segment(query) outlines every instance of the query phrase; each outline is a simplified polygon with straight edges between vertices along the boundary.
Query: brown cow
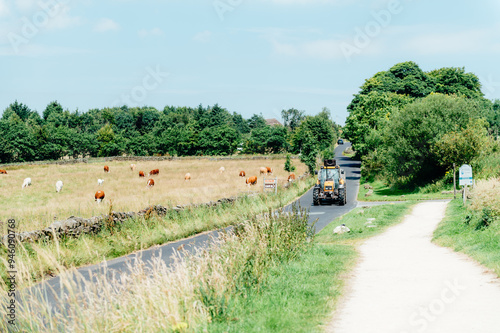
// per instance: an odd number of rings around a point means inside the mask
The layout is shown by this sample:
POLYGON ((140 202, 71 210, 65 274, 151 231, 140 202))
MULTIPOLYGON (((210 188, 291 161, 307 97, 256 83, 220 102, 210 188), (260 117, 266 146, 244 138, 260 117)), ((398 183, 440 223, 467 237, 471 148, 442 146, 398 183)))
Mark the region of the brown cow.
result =
POLYGON ((144 171, 139 171, 139 177, 145 177, 144 171))
POLYGON ((267 171, 268 174, 272 174, 273 171, 271 167, 266 167, 267 171))
POLYGON ((296 179, 296 175, 293 173, 291 173, 288 177, 288 182, 292 182, 296 179))
POLYGON ((240 171, 239 176, 241 177, 245 177, 246 175, 245 171, 240 171))
POLYGON ((155 183, 153 179, 149 179, 147 182, 147 187, 151 187, 155 185, 155 183))
POLYGON ((150 171, 148 175, 149 176, 154 175, 158 175, 159 173, 159 169, 154 169, 150 171))
POLYGON ((2 169, 0 169, 0 174, 7 174, 7 171, 2 169))
POLYGON ((191 176, 190 173, 186 173, 185 177, 185 181, 190 180, 191 180, 191 176))
POLYGON ((253 176, 246 179, 246 184, 251 185, 256 185, 257 181, 257 176, 253 176))
POLYGON ((136 165, 134 164, 130 164, 131 171, 135 171, 136 167, 136 165))
POLYGON ((104 191, 100 190, 95 193, 95 202, 96 200, 98 204, 99 203, 105 198, 105 194, 104 191))
POLYGON ((260 174, 267 174, 267 168, 265 167, 261 167, 260 170, 260 174))
POLYGON ((109 172, 109 166, 105 165, 104 167, 104 171, 107 172, 109 172))

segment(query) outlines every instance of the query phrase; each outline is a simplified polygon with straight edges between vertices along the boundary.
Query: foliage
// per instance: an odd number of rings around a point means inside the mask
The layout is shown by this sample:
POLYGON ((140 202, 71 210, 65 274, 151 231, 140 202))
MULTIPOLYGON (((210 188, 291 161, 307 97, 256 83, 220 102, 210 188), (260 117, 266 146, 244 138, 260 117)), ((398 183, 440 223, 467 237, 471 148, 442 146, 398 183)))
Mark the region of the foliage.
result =
POLYGON ((283 119, 284 123, 284 126, 290 128, 291 131, 295 131, 295 130, 300 124, 305 117, 304 115, 304 111, 300 111, 294 108, 289 109, 281 111, 281 115, 283 119))
POLYGON ((464 128, 446 133, 438 140, 435 143, 431 148, 432 153, 438 157, 440 165, 448 169, 452 168, 454 162, 458 166, 464 164, 470 164, 472 160, 480 155, 485 151, 488 143, 486 121, 481 118, 479 119, 470 119, 465 130, 464 128))
POLYGON ((317 142, 311 133, 312 132, 306 132, 303 142, 301 154, 300 159, 308 168, 310 174, 313 175, 316 168, 317 159, 318 153, 318 147, 317 142))
MULTIPOLYGON (((370 141, 369 137, 377 136, 374 132, 382 131, 388 120, 392 121, 391 115, 414 101, 425 97, 433 93, 439 93, 459 96, 480 101, 486 110, 488 103, 483 97, 479 80, 475 74, 465 72, 464 68, 443 68, 424 73, 416 63, 410 61, 396 64, 388 70, 377 73, 372 77, 366 80, 358 94, 356 94, 348 107, 349 115, 347 119, 344 133, 346 138, 351 141, 355 150, 360 157, 366 156, 378 147, 375 141, 370 141)), ((373 160, 374 154, 372 153, 370 159, 373 160)))
POLYGON ((292 165, 291 159, 289 154, 287 154, 286 159, 284 166, 284 170, 288 172, 294 172, 296 168, 293 164, 292 165))
POLYGON ((478 119, 481 110, 477 101, 460 97, 437 94, 432 94, 424 99, 418 100, 395 113, 384 128, 382 156, 387 177, 393 183, 412 186, 429 182, 444 175, 447 168, 442 166, 441 158, 433 152, 432 147, 446 134, 457 128, 465 128, 471 119, 478 119))

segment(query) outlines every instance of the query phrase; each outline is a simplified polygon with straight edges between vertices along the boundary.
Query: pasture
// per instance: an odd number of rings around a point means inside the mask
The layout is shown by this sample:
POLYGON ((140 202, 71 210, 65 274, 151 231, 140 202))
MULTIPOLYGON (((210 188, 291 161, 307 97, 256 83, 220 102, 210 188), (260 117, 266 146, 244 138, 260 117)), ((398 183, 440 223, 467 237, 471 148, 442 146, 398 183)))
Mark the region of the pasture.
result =
MULTIPOLYGON (((18 221, 18 231, 29 231, 45 228, 56 220, 66 219, 70 216, 89 217, 108 213, 112 204, 112 211, 138 211, 150 205, 160 204, 166 206, 208 202, 246 192, 263 192, 263 176, 259 174, 260 167, 273 167, 272 177, 278 177, 280 182, 285 182, 289 173, 283 170, 285 159, 253 160, 233 160, 211 161, 207 159, 188 159, 168 161, 123 161, 82 163, 66 165, 29 165, 6 167, 8 175, 0 175, 0 221, 13 217, 18 221), (246 177, 258 176, 257 185, 249 187, 245 183, 245 178, 238 176, 243 169, 246 173, 246 177), (105 191, 105 200, 100 204, 95 203, 94 194, 99 190, 105 191), (32 186, 22 189, 23 180, 29 176, 32 180, 32 186), (55 185, 59 179, 64 185, 61 191, 57 194, 55 185), (148 177, 148 171, 159 168, 160 174, 148 177), (148 178, 154 179, 155 185, 151 187, 146 187, 148 178), (146 178, 140 178, 138 173, 142 170, 146 173, 146 178), (136 167, 135 171, 130 170, 130 163, 134 163, 136 167), (187 172, 191 174, 191 180, 184 179, 187 172), (104 165, 108 165, 110 173, 104 172, 104 165), (98 185, 97 179, 104 179, 103 185, 98 185), (222 173, 218 170, 222 167, 226 170, 222 173)), ((303 174, 308 168, 298 160, 294 160, 297 175, 303 174)))

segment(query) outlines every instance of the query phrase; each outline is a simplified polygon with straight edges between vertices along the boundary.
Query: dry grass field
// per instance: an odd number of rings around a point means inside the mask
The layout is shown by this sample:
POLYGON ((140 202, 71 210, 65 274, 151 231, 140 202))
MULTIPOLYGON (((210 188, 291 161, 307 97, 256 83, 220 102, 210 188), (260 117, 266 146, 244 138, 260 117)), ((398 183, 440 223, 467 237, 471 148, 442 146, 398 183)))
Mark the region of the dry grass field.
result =
MULTIPOLYGON (((154 204, 169 206, 192 203, 200 203, 236 195, 243 192, 263 192, 263 178, 259 173, 259 168, 264 166, 272 167, 274 172, 272 177, 277 177, 281 183, 285 181, 289 174, 283 170, 285 159, 261 160, 236 160, 210 161, 206 159, 194 160, 186 160, 168 161, 143 161, 131 162, 137 165, 135 172, 131 171, 129 161, 83 163, 68 165, 26 165, 7 168, 8 175, 0 175, 0 221, 13 217, 18 221, 18 231, 27 231, 45 228, 55 220, 61 220, 73 215, 83 217, 97 216, 108 212, 111 202, 113 211, 138 211, 154 204), (257 186, 247 187, 244 178, 237 176, 241 170, 245 170, 247 176, 258 176, 257 186), (97 204, 94 199, 94 193, 99 190, 104 190, 106 197, 102 204, 97 204), (28 177, 32 178, 32 186, 22 189, 23 180, 28 177), (57 194, 55 185, 58 180, 63 181, 64 186, 61 192, 57 194), (159 175, 148 177, 147 173, 153 169, 160 169, 159 175), (147 188, 146 183, 149 178, 154 178, 155 186, 147 188), (185 181, 183 177, 188 171, 191 175, 191 181, 185 181), (137 175, 141 169, 146 173, 146 178, 141 178, 137 175), (109 166, 110 172, 106 174, 103 169, 105 164, 109 166), (99 178, 105 181, 100 187, 97 182, 99 178), (219 172, 220 167, 226 168, 224 173, 219 172)), ((297 175, 303 174, 308 168, 298 160, 294 160, 297 175)))

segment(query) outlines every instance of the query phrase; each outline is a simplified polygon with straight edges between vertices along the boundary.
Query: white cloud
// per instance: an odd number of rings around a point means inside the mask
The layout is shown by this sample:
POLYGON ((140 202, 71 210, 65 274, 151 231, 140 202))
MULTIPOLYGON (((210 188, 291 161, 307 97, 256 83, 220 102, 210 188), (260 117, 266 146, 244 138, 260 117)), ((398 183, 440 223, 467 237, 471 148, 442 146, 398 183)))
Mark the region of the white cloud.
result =
POLYGON ((94 31, 98 32, 117 31, 120 29, 120 25, 111 19, 109 18, 101 18, 94 26, 94 31))
POLYGON ((139 30, 137 34, 138 34, 139 37, 144 38, 151 36, 163 36, 164 34, 163 30, 162 30, 159 28, 154 28, 150 30, 144 29, 139 30))
POLYGON ((14 2, 17 7, 19 9, 24 11, 33 9, 33 8, 37 7, 37 0, 15 0, 14 2))
POLYGON ((207 43, 211 40, 212 32, 207 30, 196 34, 193 38, 193 40, 203 43, 207 43))

